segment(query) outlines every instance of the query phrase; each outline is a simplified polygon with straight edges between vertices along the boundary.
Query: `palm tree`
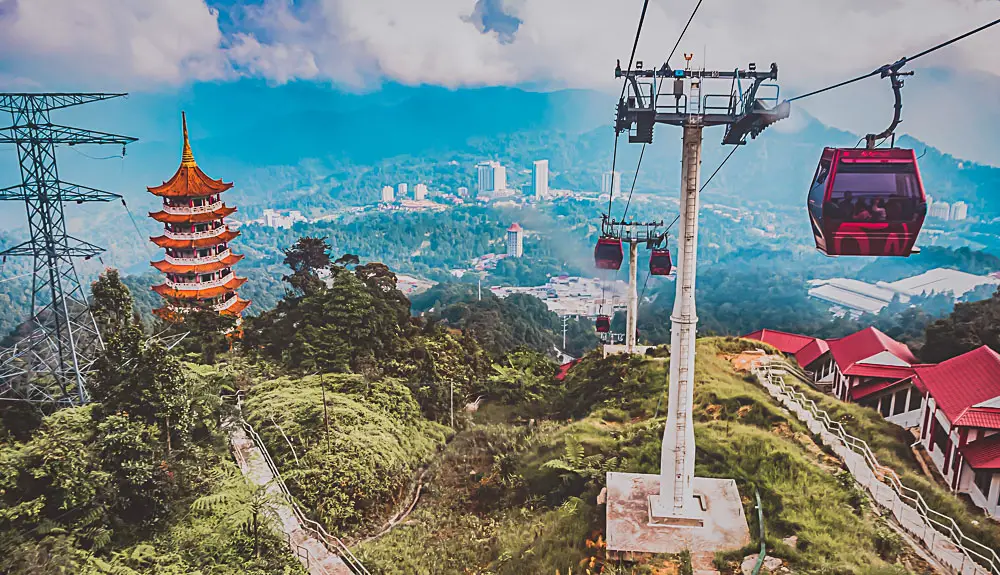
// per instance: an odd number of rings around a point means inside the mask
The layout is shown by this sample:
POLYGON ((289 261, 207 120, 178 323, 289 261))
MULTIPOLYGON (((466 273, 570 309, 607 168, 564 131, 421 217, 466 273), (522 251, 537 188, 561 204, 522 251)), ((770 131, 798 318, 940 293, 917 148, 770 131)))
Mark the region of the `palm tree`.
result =
POLYGON ((253 483, 236 468, 230 465, 219 471, 220 487, 212 493, 196 499, 191 506, 194 511, 208 511, 220 515, 220 524, 230 531, 242 530, 252 537, 255 557, 260 557, 259 538, 262 529, 272 524, 277 517, 277 508, 284 502, 278 491, 269 488, 271 482, 261 485, 253 483))

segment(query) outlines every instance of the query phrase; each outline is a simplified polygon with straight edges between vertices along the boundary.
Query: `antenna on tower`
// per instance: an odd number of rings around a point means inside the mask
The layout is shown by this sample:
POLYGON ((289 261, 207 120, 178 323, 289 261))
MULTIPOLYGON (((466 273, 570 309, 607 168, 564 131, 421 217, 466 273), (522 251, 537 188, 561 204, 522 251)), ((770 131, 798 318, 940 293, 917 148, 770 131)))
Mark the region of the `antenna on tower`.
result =
POLYGON ((0 93, 0 112, 10 112, 12 125, 0 128, 0 143, 16 144, 22 180, 20 184, 0 189, 0 201, 20 201, 26 204, 30 237, 28 241, 1 252, 0 256, 29 257, 33 260, 30 322, 36 329, 11 348, 0 351, 0 399, 62 405, 79 405, 87 402, 86 378, 103 344, 96 322, 90 310, 86 292, 73 263, 78 258, 88 260, 103 253, 104 249, 67 234, 64 210, 65 203, 104 202, 123 199, 120 195, 60 180, 56 163, 56 145, 103 144, 126 146, 137 138, 53 124, 50 119, 50 111, 120 97, 127 94, 87 93, 0 93))

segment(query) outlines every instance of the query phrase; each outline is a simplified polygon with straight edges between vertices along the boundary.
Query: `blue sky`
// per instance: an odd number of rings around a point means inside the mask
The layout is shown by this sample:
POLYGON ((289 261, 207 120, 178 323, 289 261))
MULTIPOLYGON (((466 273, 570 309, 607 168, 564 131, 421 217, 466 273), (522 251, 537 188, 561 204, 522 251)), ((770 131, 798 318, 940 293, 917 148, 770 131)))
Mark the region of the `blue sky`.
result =
MULTIPOLYGON (((295 81, 314 82, 345 91, 377 90, 385 82, 455 88, 498 85, 550 90, 571 87, 614 92, 616 85, 611 73, 616 58, 628 59, 641 0, 261 0, 249 2, 189 0, 0 0, 0 90, 104 89, 159 94, 183 92, 200 83, 233 83, 249 78, 277 85, 295 81)), ((1000 16, 1000 1, 988 0, 705 0, 678 52, 694 52, 696 62, 727 69, 755 61, 763 66, 778 61, 782 89, 789 96, 870 70, 1000 16)), ((916 62, 917 76, 906 81, 903 130, 958 156, 998 165, 1000 115, 1000 29, 996 28, 916 62)), ((882 130, 891 110, 891 95, 884 81, 870 81, 804 102, 806 110, 826 123, 860 133, 882 130)), ((638 55, 647 62, 659 62, 667 54, 696 0, 651 0, 638 55)))

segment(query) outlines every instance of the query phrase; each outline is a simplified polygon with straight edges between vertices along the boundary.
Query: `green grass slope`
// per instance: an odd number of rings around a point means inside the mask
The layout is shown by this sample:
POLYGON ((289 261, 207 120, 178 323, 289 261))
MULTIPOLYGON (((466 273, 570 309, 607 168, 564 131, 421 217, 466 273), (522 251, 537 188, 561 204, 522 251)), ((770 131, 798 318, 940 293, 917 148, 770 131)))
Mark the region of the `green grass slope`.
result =
MULTIPOLYGON (((659 358, 590 357, 571 371, 562 393, 549 405, 550 420, 529 420, 518 416, 518 406, 489 406, 467 422, 427 474, 428 488, 413 513, 389 533, 360 545, 358 551, 373 573, 474 573, 491 574, 544 573, 657 573, 676 558, 659 558, 642 565, 624 565, 606 559, 603 546, 604 506, 596 503, 607 471, 658 472, 668 362, 659 358)), ((782 410, 752 378, 736 373, 720 354, 737 351, 745 344, 733 339, 712 338, 699 340, 695 399, 697 451, 696 472, 701 476, 736 478, 749 518, 757 517, 750 504, 755 487, 761 492, 770 554, 781 558, 797 573, 924 573, 928 567, 912 556, 832 456, 819 447, 796 419, 782 410), (781 541, 793 534, 799 539, 792 546, 781 541)), ((738 559, 754 551, 752 546, 716 557, 724 573, 736 573, 738 559)), ((756 537, 759 528, 751 518, 751 532, 756 537)))

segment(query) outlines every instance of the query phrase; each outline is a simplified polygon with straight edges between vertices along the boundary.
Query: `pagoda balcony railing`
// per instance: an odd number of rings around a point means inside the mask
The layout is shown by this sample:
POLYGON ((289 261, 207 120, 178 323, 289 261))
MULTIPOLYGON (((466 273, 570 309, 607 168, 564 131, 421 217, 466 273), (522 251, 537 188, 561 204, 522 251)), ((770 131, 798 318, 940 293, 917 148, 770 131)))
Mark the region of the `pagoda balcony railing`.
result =
MULTIPOLYGON (((221 312, 226 310, 233 306, 240 298, 234 293, 232 297, 219 304, 211 306, 212 311, 221 312)), ((185 314, 197 308, 193 306, 180 306, 168 304, 164 306, 174 312, 185 314)))
POLYGON ((164 260, 168 263, 176 265, 195 265, 219 262, 232 255, 231 249, 227 249, 218 254, 200 257, 186 258, 173 257, 169 255, 165 255, 164 260))
POLYGON ((192 232, 182 233, 165 230, 164 235, 168 238, 178 240, 190 240, 216 237, 221 235, 226 232, 227 227, 223 225, 215 229, 201 232, 192 232))
POLYGON ((205 282, 187 282, 181 283, 172 281, 169 278, 165 280, 165 284, 172 289, 185 290, 196 290, 207 289, 224 286, 227 283, 235 278, 234 272, 230 272, 230 273, 218 279, 205 282))
POLYGON ((238 301, 239 298, 235 293, 232 297, 220 304, 212 306, 212 310, 219 312, 225 311, 231 307, 238 301))
POLYGON ((181 215, 189 215, 212 212, 223 207, 223 201, 221 200, 214 203, 206 205, 193 207, 187 206, 171 206, 167 204, 163 204, 163 211, 170 214, 181 215))

